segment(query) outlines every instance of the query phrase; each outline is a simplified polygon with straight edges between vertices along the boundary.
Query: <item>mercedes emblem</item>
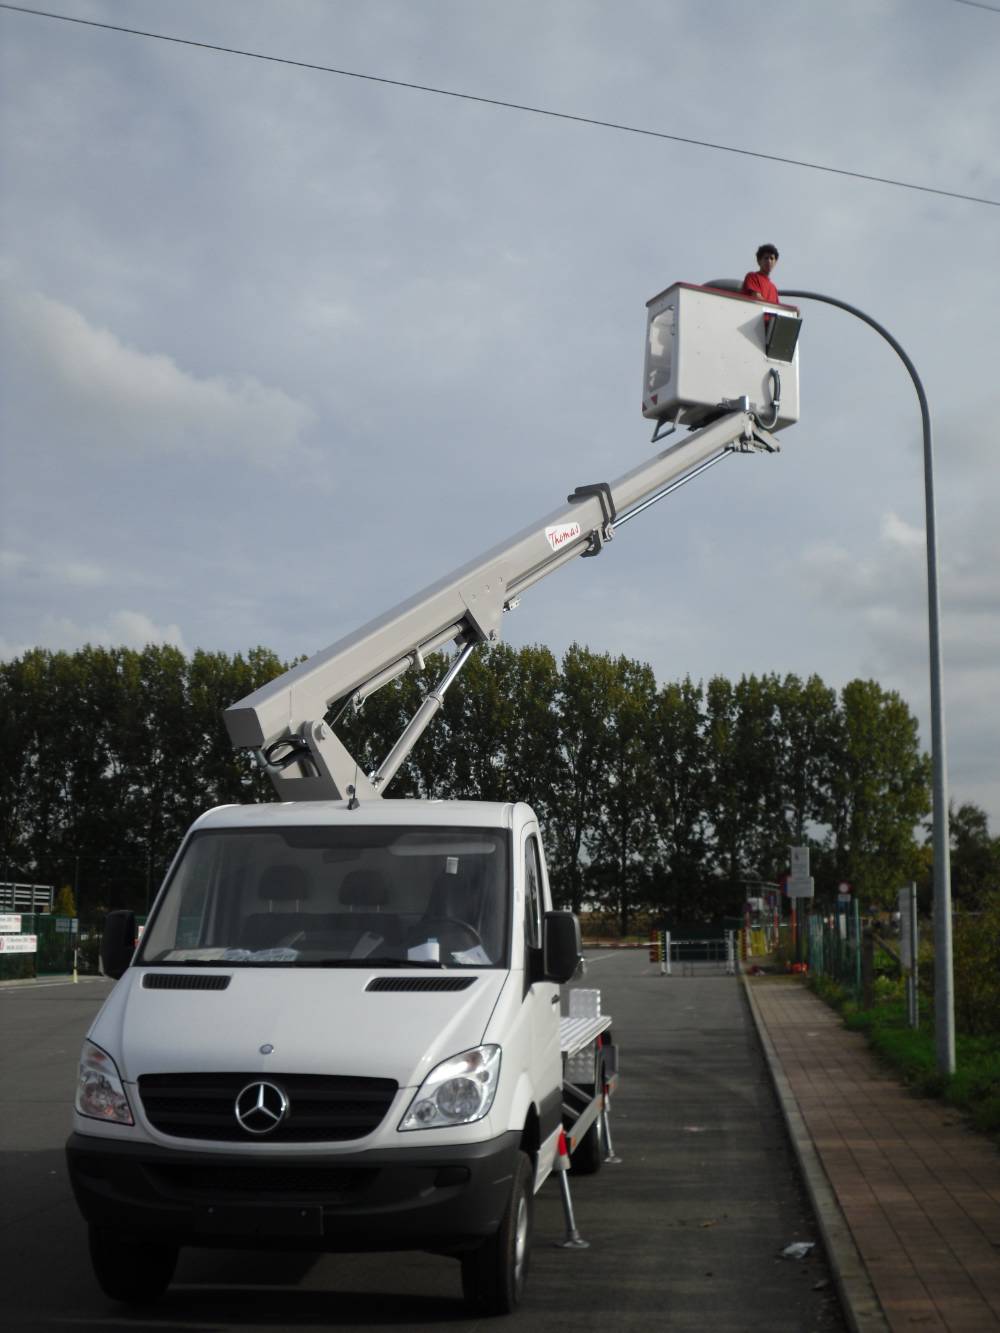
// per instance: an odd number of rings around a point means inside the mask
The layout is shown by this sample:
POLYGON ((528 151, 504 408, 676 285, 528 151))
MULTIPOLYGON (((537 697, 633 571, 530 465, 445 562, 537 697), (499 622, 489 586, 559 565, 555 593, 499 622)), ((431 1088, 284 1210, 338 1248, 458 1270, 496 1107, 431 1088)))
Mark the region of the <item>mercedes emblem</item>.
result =
POLYGON ((261 1081, 249 1084, 241 1090, 235 1101, 234 1108, 236 1120, 246 1132, 256 1135, 268 1134, 276 1129, 287 1117, 290 1107, 286 1094, 276 1084, 261 1081))

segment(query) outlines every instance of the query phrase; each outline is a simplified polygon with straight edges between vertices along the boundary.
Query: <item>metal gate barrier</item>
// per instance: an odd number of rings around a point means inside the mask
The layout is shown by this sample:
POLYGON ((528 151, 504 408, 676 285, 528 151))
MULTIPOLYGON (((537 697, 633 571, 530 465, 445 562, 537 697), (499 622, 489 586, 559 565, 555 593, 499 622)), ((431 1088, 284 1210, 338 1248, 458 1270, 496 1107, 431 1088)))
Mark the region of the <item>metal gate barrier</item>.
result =
POLYGON ((735 931, 728 930, 720 937, 673 940, 669 931, 653 931, 649 943, 649 961, 659 964, 660 975, 673 975, 675 967, 679 975, 686 976, 713 974, 737 975, 737 940, 735 931))

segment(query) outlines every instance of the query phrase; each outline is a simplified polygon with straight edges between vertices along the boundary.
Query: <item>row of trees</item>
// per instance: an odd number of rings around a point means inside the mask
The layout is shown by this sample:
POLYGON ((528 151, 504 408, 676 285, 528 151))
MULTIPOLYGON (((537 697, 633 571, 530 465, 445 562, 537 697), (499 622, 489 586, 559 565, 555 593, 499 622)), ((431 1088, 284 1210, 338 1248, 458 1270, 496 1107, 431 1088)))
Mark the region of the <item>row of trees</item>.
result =
POLYGON ((245 656, 195 652, 190 659, 173 647, 151 646, 142 651, 88 646, 75 653, 34 650, 0 665, 0 744, 5 758, 0 770, 0 880, 33 880, 72 888, 83 919, 95 919, 111 906, 143 907, 154 891, 184 830, 201 811, 217 803, 270 798, 267 788, 234 756, 221 721, 221 709, 285 669, 274 654, 258 648, 245 656))
MULTIPOLYGON (((864 903, 889 904, 904 881, 928 879, 929 853, 917 833, 929 807, 929 765, 919 748, 916 722, 900 695, 859 679, 837 692, 818 679, 771 675, 658 684, 649 665, 572 646, 559 663, 546 648, 498 646, 473 657, 447 697, 446 706, 395 780, 390 795, 530 801, 543 820, 554 885, 561 901, 577 909, 590 903, 613 913, 624 931, 641 911, 679 922, 736 914, 754 882, 776 883, 787 868, 789 844, 811 844, 818 894, 831 897, 839 880, 850 880, 864 903)), ((88 647, 72 654, 35 650, 0 666, 0 879, 31 878, 75 886, 85 918, 116 904, 144 905, 187 826, 203 809, 222 802, 273 799, 273 793, 246 757, 233 754, 220 717, 222 709, 286 667, 266 648, 233 656, 152 645, 142 651, 88 647)), ((446 663, 439 656, 380 691, 338 724, 338 732, 368 772, 383 758, 446 663)), ((974 853, 975 874, 966 880, 956 865, 955 898, 970 902, 995 873, 999 848, 976 807, 963 807, 956 824, 974 853)))

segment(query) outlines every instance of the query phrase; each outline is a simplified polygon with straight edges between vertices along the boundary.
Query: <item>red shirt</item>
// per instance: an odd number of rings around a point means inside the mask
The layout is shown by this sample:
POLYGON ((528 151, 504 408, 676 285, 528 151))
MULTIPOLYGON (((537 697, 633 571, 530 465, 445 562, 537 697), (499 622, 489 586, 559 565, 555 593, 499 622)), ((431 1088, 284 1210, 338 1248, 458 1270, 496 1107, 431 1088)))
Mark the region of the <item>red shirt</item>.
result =
POLYGON ((780 300, 777 289, 769 277, 761 272, 757 271, 748 273, 745 277, 741 291, 745 294, 752 295, 771 303, 778 304, 780 300))

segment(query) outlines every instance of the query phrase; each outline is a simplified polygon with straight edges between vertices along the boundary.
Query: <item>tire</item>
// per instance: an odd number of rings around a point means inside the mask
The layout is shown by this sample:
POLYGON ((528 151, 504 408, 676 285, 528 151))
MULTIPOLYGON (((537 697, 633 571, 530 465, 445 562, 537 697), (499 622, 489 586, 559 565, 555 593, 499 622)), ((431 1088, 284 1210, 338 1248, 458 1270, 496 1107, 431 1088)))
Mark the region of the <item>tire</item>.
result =
POLYGON ((533 1173, 531 1161, 523 1152, 518 1155, 507 1206, 497 1232, 474 1250, 461 1256, 462 1287, 465 1299, 475 1312, 485 1315, 505 1315, 513 1312, 521 1302, 529 1265, 533 1201, 533 1173))
MULTIPOLYGON (((596 1174, 602 1167, 604 1156, 600 1130, 601 1122, 599 1117, 588 1129, 570 1157, 570 1169, 572 1174, 584 1176, 596 1174)), ((595 1095, 603 1089, 604 1067, 599 1048, 595 1060, 595 1078, 594 1087, 595 1095)))
POLYGON ((599 1118, 590 1126, 570 1157, 570 1169, 572 1174, 584 1176, 596 1174, 601 1169, 603 1162, 603 1147, 600 1134, 600 1123, 599 1118))
POLYGON ((90 1256, 95 1277, 104 1293, 112 1299, 128 1304, 152 1304, 160 1299, 173 1277, 178 1257, 178 1247, 151 1237, 146 1240, 92 1225, 89 1229, 90 1256))

